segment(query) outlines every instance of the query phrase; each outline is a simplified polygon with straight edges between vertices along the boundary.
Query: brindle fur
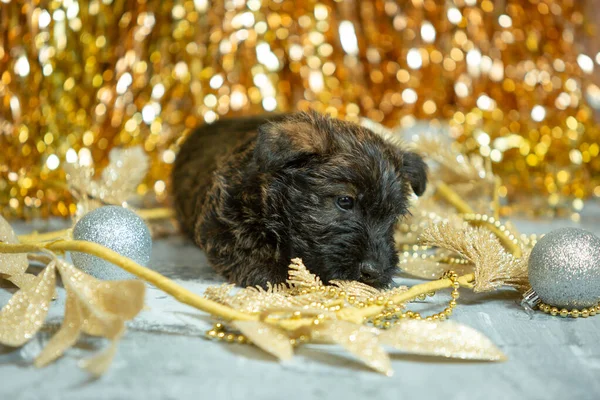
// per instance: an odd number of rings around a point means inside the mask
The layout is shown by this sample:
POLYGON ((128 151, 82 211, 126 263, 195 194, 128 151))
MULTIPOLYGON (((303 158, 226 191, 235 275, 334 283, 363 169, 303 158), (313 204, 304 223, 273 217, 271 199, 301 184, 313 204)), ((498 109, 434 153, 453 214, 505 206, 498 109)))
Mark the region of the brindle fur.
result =
POLYGON ((175 207, 182 228, 204 251, 214 269, 231 282, 244 286, 285 282, 289 265, 291 258, 300 257, 308 268, 326 282, 336 279, 362 281, 376 287, 387 287, 391 282, 398 260, 392 235, 398 218, 406 214, 411 190, 419 196, 424 192, 426 184, 426 165, 418 155, 400 149, 364 127, 311 112, 283 115, 226 119, 199 128, 183 143, 175 164, 172 178, 175 207), (355 208, 350 211, 340 209, 335 203, 338 196, 351 196, 355 198, 355 208))

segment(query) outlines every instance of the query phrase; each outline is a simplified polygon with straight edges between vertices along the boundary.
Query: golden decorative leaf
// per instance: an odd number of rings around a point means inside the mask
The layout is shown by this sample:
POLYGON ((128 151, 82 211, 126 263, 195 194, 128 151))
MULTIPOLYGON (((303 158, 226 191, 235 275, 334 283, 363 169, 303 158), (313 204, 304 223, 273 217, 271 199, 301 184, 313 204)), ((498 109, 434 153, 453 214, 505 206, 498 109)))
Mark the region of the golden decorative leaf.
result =
POLYGON ((376 298, 382 295, 381 291, 373 287, 357 281, 351 281, 331 280, 331 285, 335 286, 344 291, 349 295, 353 295, 357 297, 362 299, 371 298, 376 298))
POLYGON ((309 287, 314 286, 318 287, 323 285, 319 277, 314 274, 310 273, 306 266, 305 266, 300 258, 296 258, 292 260, 289 266, 289 277, 286 283, 292 287, 300 288, 303 287, 309 287))
POLYGON ((112 339, 116 338, 123 330, 125 320, 134 317, 143 308, 144 286, 142 282, 130 284, 119 281, 104 282, 90 276, 77 269, 63 260, 59 260, 58 268, 67 291, 73 294, 79 303, 83 320, 82 331, 93 336, 100 336, 112 339), (126 293, 122 291, 123 286, 130 288, 126 293))
POLYGON ((228 305, 243 312, 256 313, 266 309, 286 307, 292 307, 293 305, 290 297, 284 294, 276 293, 270 293, 263 291, 258 291, 253 288, 247 288, 239 291, 228 299, 228 305))
POLYGON ((252 313, 257 313, 266 310, 278 308, 287 308, 302 307, 306 310, 322 310, 320 306, 330 304, 333 302, 339 302, 339 300, 328 297, 324 291, 309 292, 303 295, 298 288, 289 288, 281 285, 279 288, 273 291, 259 289, 251 287, 239 290, 235 295, 229 297, 225 300, 226 304, 240 311, 252 313))
POLYGON ((67 295, 64 318, 60 330, 54 335, 34 361, 35 367, 42 367, 57 359, 69 348, 75 344, 80 336, 82 325, 82 315, 79 303, 72 293, 67 292, 67 295))
POLYGON ((223 304, 227 305, 228 303, 229 295, 231 291, 235 286, 234 284, 223 284, 219 286, 212 286, 208 287, 204 293, 204 297, 210 300, 223 304))
POLYGON ((121 334, 111 342, 108 347, 94 356, 80 362, 79 365, 82 369, 83 368, 96 377, 99 377, 105 373, 111 365, 116 353, 121 334))
POLYGON ((17 347, 22 345, 31 339, 42 326, 48 312, 50 303, 55 290, 56 274, 55 268, 56 266, 55 262, 51 262, 36 279, 33 285, 17 291, 3 308, 0 312, 0 343, 11 346, 17 347))
POLYGON ((475 329, 449 321, 440 322, 419 320, 403 320, 391 329, 381 331, 379 339, 382 344, 389 345, 405 353, 463 359, 495 361, 504 361, 506 357, 489 339, 475 329))
POLYGON ((260 292, 272 293, 276 294, 280 293, 284 293, 290 288, 284 283, 277 284, 273 285, 271 282, 267 282, 267 290, 266 290, 259 286, 258 286, 254 289, 260 292))
POLYGON ((149 167, 149 158, 141 146, 137 146, 126 148, 113 148, 109 154, 109 165, 105 167, 102 173, 102 178, 100 183, 94 186, 92 193, 95 197, 99 197, 108 202, 114 204, 121 204, 134 195, 138 186, 142 181, 146 175, 149 167))
POLYGON ((413 144, 420 153, 427 154, 427 158, 436 163, 436 179, 441 180, 447 183, 467 182, 471 183, 484 181, 490 185, 493 184, 494 177, 489 166, 485 164, 483 157, 475 155, 467 156, 455 150, 448 139, 451 135, 446 128, 442 134, 432 134, 432 132, 423 132, 423 134, 416 135, 413 144))
POLYGON ((149 167, 149 159, 141 146, 126 148, 113 148, 109 154, 109 164, 103 169, 101 180, 93 180, 95 173, 92 160, 83 164, 79 161, 74 163, 65 163, 63 167, 67 178, 68 189, 77 201, 77 211, 74 217, 76 221, 89 212, 103 205, 110 204, 122 206, 128 199, 136 194, 136 189, 146 175, 149 167))
POLYGON ((21 289, 25 289, 34 284, 36 277, 35 275, 28 273, 23 273, 23 274, 8 276, 6 279, 21 289))
POLYGON ((64 319, 60 330, 52 338, 35 361, 35 365, 40 367, 46 365, 62 355, 64 351, 75 343, 82 332, 92 335, 105 337, 113 341, 108 348, 97 355, 83 362, 81 366, 94 375, 102 375, 110 365, 116 351, 116 344, 125 331, 125 321, 133 318, 143 309, 144 303, 145 284, 141 281, 134 280, 118 281, 102 281, 89 276, 63 260, 58 259, 58 266, 67 294, 67 299, 64 319))
MULTIPOLYGON (((338 304, 344 301, 328 297, 322 292, 312 292, 305 294, 299 294, 291 291, 285 298, 286 303, 291 307, 302 308, 306 310, 321 310, 323 309, 319 306, 322 305, 326 308, 333 303, 338 304)), ((284 307, 289 307, 283 304, 280 306, 274 304, 267 308, 284 307)))
POLYGON ((93 178, 95 171, 92 165, 84 165, 79 162, 73 163, 66 163, 63 165, 63 169, 66 175, 67 184, 70 192, 78 198, 89 195, 90 190, 90 185, 93 180, 93 178))
POLYGON ((485 228, 475 228, 468 225, 458 228, 450 224, 444 223, 440 224, 433 224, 424 231, 421 238, 424 245, 440 247, 454 252, 471 262, 474 266, 475 278, 475 284, 474 291, 479 292, 488 291, 504 285, 512 286, 521 290, 528 285, 527 264, 529 249, 522 248, 523 255, 519 259, 507 252, 495 235, 485 228))
POLYGON ((94 297, 94 302, 102 309, 107 312, 127 320, 133 319, 144 308, 145 291, 146 287, 144 282, 140 280, 105 281, 96 279, 90 276, 91 280, 91 292, 90 297, 94 297))
POLYGON ((258 321, 234 321, 230 324, 237 329, 249 339, 256 346, 282 360, 287 360, 293 358, 293 349, 288 336, 285 331, 265 323, 258 321))
POLYGON ((95 171, 92 165, 82 165, 79 161, 74 163, 63 163, 63 169, 66 175, 67 187, 69 191, 76 201, 77 205, 76 213, 73 217, 74 221, 78 221, 82 217, 89 212, 102 205, 102 203, 96 199, 93 199, 90 193, 92 190, 93 179, 95 171))
MULTIPOLYGON (((19 278, 24 275, 29 265, 26 253, 16 254, 0 253, 0 274, 19 287, 22 288, 33 280, 30 278, 19 278)), ((8 222, 0 215, 0 242, 11 244, 15 244, 19 243, 18 237, 8 222)))
POLYGON ((384 349, 380 346, 378 337, 373 329, 358 324, 354 324, 346 321, 337 320, 324 323, 317 326, 313 332, 313 338, 322 342, 339 344, 371 368, 386 375, 391 376, 393 372, 391 366, 390 360, 384 349))
POLYGON ((260 286, 254 287, 247 287, 240 290, 232 296, 227 296, 222 298, 225 304, 244 312, 254 313, 265 309, 274 308, 289 307, 293 306, 290 289, 285 283, 274 285, 268 282, 266 290, 260 286))

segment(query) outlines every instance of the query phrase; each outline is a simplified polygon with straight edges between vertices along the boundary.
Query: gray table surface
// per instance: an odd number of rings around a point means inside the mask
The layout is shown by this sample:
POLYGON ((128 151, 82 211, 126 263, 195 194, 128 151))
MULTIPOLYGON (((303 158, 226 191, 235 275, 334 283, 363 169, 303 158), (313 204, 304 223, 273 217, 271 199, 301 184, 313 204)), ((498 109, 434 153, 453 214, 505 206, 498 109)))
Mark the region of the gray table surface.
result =
MULTIPOLYGON (((0 346, 0 399, 243 399, 247 398, 274 399, 362 399, 366 398, 413 399, 600 399, 600 316, 586 319, 562 319, 538 313, 530 315, 522 309, 513 293, 504 291, 481 295, 463 294, 452 319, 480 330, 505 352, 509 359, 503 363, 462 362, 396 354, 392 356, 394 377, 384 377, 365 368, 343 352, 315 347, 301 348, 290 362, 282 364, 254 347, 217 343, 203 339, 203 333, 210 328, 210 320, 198 311, 179 303, 155 288, 149 287, 147 294, 148 309, 131 322, 110 370, 101 379, 93 380, 77 366, 77 361, 105 344, 101 339, 85 339, 58 361, 43 369, 35 369, 30 362, 50 337, 48 332, 39 334, 20 350, 0 346)), ((150 266, 200 295, 207 286, 222 282, 207 265, 203 253, 182 237, 171 237, 155 241, 150 266)), ((514 221, 523 233, 544 233, 561 226, 579 226, 600 235, 600 205, 587 206, 580 224, 563 220, 541 221, 514 221)), ((48 323, 51 327, 60 325, 64 306, 64 294, 62 290, 51 308, 48 323)), ((55 229, 62 224, 56 221, 44 222, 39 222, 14 224, 19 233, 40 229, 55 229)), ((0 288, 0 305, 5 304, 11 293, 0 288)), ((446 300, 442 295, 427 301, 440 305, 446 300)), ((411 284, 415 281, 400 279, 401 283, 411 284)))

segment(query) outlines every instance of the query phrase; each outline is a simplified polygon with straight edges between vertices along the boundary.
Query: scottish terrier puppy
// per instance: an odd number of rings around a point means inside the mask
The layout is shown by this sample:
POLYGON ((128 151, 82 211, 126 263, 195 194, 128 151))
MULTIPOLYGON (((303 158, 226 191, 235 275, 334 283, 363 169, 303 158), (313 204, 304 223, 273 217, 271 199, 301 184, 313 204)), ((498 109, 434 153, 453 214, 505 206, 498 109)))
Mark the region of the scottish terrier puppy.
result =
POLYGON ((182 228, 205 252, 213 268, 231 282, 243 286, 285 282, 291 258, 300 257, 311 272, 316 274, 326 283, 331 280, 356 280, 378 288, 388 287, 397 268, 398 258, 393 238, 394 229, 399 218, 407 213, 410 192, 421 195, 426 187, 426 166, 421 157, 391 144, 370 130, 353 123, 341 121, 312 112, 260 117, 225 119, 199 128, 183 143, 174 166, 172 181, 175 208, 182 228))

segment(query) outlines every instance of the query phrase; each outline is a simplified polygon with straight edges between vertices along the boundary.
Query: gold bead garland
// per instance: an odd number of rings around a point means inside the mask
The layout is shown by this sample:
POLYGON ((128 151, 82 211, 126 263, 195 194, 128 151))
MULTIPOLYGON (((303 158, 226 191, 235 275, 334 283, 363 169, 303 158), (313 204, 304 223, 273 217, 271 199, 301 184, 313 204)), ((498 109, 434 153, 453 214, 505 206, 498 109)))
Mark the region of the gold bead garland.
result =
MULTIPOLYGON (((206 332, 206 336, 210 339, 221 341, 232 344, 253 344, 245 335, 238 333, 234 333, 227 330, 222 323, 216 323, 211 330, 206 332)), ((298 337, 290 339, 290 344, 295 347, 308 342, 308 337, 305 335, 299 335, 298 337)))
POLYGON ((515 246, 519 246, 520 244, 519 238, 515 235, 504 225, 500 221, 493 217, 483 214, 476 213, 474 214, 466 214, 462 215, 463 219, 468 222, 485 225, 491 230, 495 233, 498 234, 500 239, 507 241, 515 245, 515 246))
POLYGON ((243 334, 237 334, 231 333, 226 331, 222 323, 216 323, 211 330, 206 332, 206 336, 210 339, 214 339, 227 342, 227 343, 244 344, 251 343, 243 334))
MULTIPOLYGON (((440 279, 450 278, 452 285, 451 300, 446 308, 441 312, 423 318, 420 313, 411 311, 402 311, 402 307, 397 306, 393 304, 386 304, 386 308, 378 315, 372 318, 372 322, 375 327, 382 329, 390 329, 394 324, 403 319, 412 319, 419 320, 423 319, 430 321, 444 320, 451 316, 453 311, 456 306, 456 301, 459 297, 459 291, 460 285, 458 281, 458 275, 452 271, 447 271, 440 279)), ((408 301, 421 300, 425 300, 426 296, 431 296, 435 295, 435 292, 431 292, 424 295, 420 295, 408 301)))
POLYGON ((430 249, 430 247, 424 246, 409 246, 407 245, 402 247, 403 251, 401 254, 401 258, 400 265, 407 262, 408 259, 419 259, 425 261, 431 261, 438 262, 446 264, 455 265, 465 265, 469 264, 469 261, 458 257, 446 256, 441 257, 435 254, 428 254, 424 252, 430 249), (411 248, 415 251, 406 251, 411 248), (420 251, 416 250, 417 247, 420 251))
POLYGON ((553 316, 559 316, 564 318, 568 317, 575 318, 580 318, 578 317, 586 318, 590 316, 594 316, 600 313, 600 304, 593 306, 589 308, 577 309, 573 309, 569 310, 565 308, 554 307, 544 303, 538 303, 538 309, 545 313, 549 314, 553 316))

